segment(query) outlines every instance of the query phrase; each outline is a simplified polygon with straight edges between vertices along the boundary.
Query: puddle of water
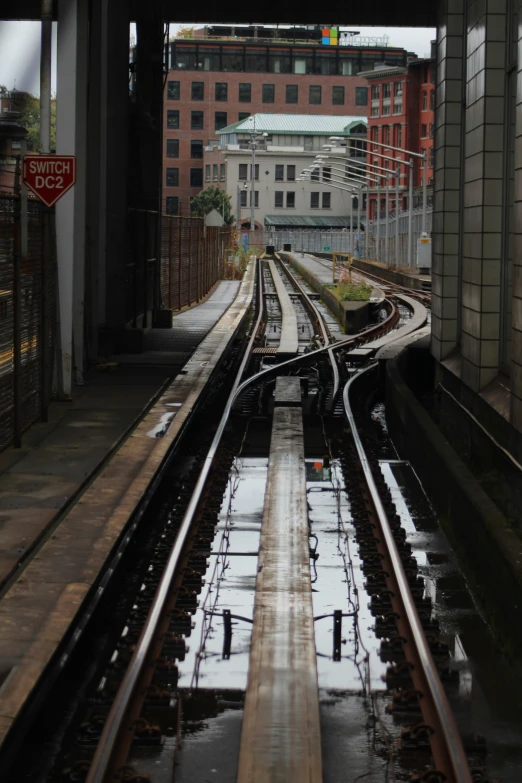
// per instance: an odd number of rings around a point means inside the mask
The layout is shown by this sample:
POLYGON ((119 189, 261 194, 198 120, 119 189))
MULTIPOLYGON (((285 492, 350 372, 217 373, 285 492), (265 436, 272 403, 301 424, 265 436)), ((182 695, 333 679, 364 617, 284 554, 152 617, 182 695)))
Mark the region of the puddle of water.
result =
POLYGON ((237 474, 234 468, 225 495, 206 575, 206 584, 200 596, 200 604, 193 620, 195 624, 189 642, 189 650, 184 661, 179 666, 179 686, 184 689, 193 686, 206 689, 225 688, 246 690, 250 642, 252 625, 244 620, 232 618, 232 638, 230 659, 223 658, 224 634, 223 610, 227 610, 239 617, 253 619, 258 554, 268 463, 267 458, 247 458, 236 461, 237 474))
POLYGON ((522 777, 522 683, 511 671, 501 652, 495 644, 493 636, 477 608, 472 595, 460 571, 458 563, 427 499, 410 465, 400 461, 381 461, 381 470, 391 492, 398 512, 422 574, 426 581, 427 592, 433 600, 434 614, 440 622, 442 640, 449 644, 452 668, 458 669, 460 677, 458 690, 450 696, 459 726, 464 734, 478 733, 486 738, 488 751, 487 768, 492 778, 502 783, 520 783, 522 777))
POLYGON ((162 415, 159 422, 152 429, 147 432, 147 436, 154 438, 162 438, 167 432, 171 422, 176 414, 176 410, 172 412, 167 412, 162 415))
POLYGON ((381 679, 387 667, 379 658, 380 643, 373 630, 375 621, 369 609, 369 598, 364 586, 365 578, 362 572, 354 530, 351 521, 349 500, 344 490, 337 489, 344 486, 340 465, 334 460, 331 470, 323 471, 323 477, 318 476, 319 471, 311 471, 312 461, 307 461, 307 488, 311 531, 317 538, 317 552, 319 556, 315 568, 317 577, 313 583, 313 616, 332 615, 336 609, 348 614, 356 613, 356 617, 343 617, 341 661, 333 661, 333 617, 315 621, 315 632, 319 687, 355 691, 363 689, 363 683, 373 690, 385 690, 385 684, 381 679), (365 660, 368 655, 369 673, 365 660))

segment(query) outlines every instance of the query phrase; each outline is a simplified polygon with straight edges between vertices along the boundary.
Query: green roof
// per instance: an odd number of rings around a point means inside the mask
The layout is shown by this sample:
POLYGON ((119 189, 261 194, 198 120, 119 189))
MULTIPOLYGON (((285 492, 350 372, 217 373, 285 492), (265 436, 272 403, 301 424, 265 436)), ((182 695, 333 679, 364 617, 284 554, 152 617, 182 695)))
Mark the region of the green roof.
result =
POLYGON ((338 116, 324 115, 278 114, 264 114, 260 113, 249 117, 243 120, 230 125, 218 131, 219 135, 235 133, 250 133, 254 131, 262 133, 320 135, 349 135, 353 127, 361 124, 367 127, 367 120, 365 116, 342 115, 338 116))
POLYGON ((307 216, 285 215, 266 215, 264 221, 266 226, 277 226, 317 228, 341 228, 349 226, 349 217, 331 217, 307 216))

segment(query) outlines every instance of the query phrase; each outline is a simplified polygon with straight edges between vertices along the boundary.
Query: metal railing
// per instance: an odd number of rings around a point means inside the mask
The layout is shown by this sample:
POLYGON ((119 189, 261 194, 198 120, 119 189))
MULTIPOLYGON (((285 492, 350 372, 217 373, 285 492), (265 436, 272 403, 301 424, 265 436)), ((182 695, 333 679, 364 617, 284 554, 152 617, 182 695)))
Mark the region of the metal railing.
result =
POLYGON ((217 280, 225 276, 225 252, 231 243, 231 226, 213 227, 205 226, 203 218, 197 217, 182 217, 166 215, 162 217, 161 254, 161 296, 163 308, 178 310, 198 301, 207 294, 217 280))
POLYGON ((29 200, 27 222, 27 255, 21 256, 21 219, 19 198, 0 196, 0 451, 12 444, 20 447, 22 434, 33 422, 46 419, 51 389, 54 338, 55 276, 51 255, 53 244, 50 239, 52 228, 49 214, 40 203, 29 200))
MULTIPOLYGON (((365 218, 361 217, 361 225, 358 233, 357 228, 357 220, 354 214, 353 232, 350 228, 328 231, 316 230, 268 229, 252 231, 241 231, 239 240, 244 246, 264 248, 269 245, 279 249, 285 244, 291 244, 293 251, 309 253, 334 252, 350 252, 359 257, 384 262, 393 267, 408 267, 408 233, 409 211, 399 213, 398 220, 398 243, 396 233, 397 215, 391 212, 387 219, 382 216, 379 221, 369 221, 366 237, 365 218)), ((411 268, 416 269, 416 254, 417 244, 422 232, 422 208, 412 210, 412 261, 411 268)), ((432 209, 428 209, 426 215, 427 234, 432 235, 432 209)))

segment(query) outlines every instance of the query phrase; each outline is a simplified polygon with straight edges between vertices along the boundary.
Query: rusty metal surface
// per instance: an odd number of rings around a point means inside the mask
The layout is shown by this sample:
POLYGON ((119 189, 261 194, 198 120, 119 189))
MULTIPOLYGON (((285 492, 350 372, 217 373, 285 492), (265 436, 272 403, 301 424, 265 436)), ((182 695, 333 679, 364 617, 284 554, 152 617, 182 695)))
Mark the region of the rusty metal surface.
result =
POLYGON ((422 715, 423 723, 430 727, 429 742, 438 778, 433 773, 433 780, 444 780, 448 783, 472 783, 472 778, 458 729, 427 640, 413 597, 387 514, 379 493, 357 426, 350 402, 350 389, 360 376, 371 368, 367 368, 351 378, 344 388, 343 397, 345 411, 349 424, 368 494, 366 503, 377 539, 387 589, 390 596, 392 609, 396 617, 398 637, 402 642, 406 662, 410 669, 410 676, 422 715))
POLYGON ((11 672, 0 693, 0 743, 4 740, 11 725, 26 703, 32 691, 82 607, 83 602, 122 532, 151 486, 169 451, 195 407, 197 401, 242 322, 252 300, 254 285, 253 269, 249 269, 234 302, 177 377, 62 521, 53 535, 5 595, 0 604, 0 641, 10 640, 9 659, 0 661, 11 667, 11 672), (50 630, 49 621, 59 611, 59 623, 50 630))
MULTIPOLYGON (((238 783, 286 783, 293 781, 316 783, 322 780, 321 746, 315 641, 314 636, 308 531, 302 412, 301 407, 276 407, 274 414, 256 590, 253 636, 239 760, 238 783)), ((287 379, 278 377, 276 391, 287 397, 283 388, 287 379)))

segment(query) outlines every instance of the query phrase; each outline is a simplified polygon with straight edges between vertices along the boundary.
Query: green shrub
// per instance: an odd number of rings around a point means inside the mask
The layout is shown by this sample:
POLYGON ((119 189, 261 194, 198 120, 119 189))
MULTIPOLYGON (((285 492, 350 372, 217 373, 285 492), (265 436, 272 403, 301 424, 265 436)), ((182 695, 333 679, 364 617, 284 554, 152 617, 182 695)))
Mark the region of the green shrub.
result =
POLYGON ((364 283, 339 283, 336 285, 331 284, 327 286, 329 288, 339 301, 369 301, 371 297, 372 286, 364 283))

